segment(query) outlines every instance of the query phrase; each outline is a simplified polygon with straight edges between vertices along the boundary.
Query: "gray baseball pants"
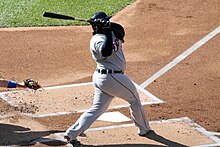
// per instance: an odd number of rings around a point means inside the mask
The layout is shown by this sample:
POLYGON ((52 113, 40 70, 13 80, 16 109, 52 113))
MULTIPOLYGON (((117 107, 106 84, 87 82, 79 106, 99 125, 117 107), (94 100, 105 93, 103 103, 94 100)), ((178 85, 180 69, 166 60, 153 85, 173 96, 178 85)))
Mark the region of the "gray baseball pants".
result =
POLYGON ((117 97, 123 99, 129 103, 131 105, 129 106, 130 110, 132 119, 137 127, 139 128, 138 131, 139 134, 143 134, 147 133, 150 129, 149 123, 147 119, 143 110, 143 106, 141 104, 140 99, 135 86, 132 82, 126 75, 122 74, 103 74, 95 72, 93 76, 93 83, 95 91, 94 99, 91 108, 90 108, 82 114, 78 120, 66 131, 64 135, 69 137, 73 140, 74 140, 82 133, 87 130, 98 117, 105 112, 110 104, 114 97, 117 97))

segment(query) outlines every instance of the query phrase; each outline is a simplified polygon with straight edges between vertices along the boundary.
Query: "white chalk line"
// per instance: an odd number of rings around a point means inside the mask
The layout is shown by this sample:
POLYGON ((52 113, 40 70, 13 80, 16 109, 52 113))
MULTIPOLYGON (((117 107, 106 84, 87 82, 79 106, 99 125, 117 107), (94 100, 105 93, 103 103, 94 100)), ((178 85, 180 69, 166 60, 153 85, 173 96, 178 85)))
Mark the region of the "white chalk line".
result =
POLYGON ((217 136, 220 136, 220 132, 209 132, 217 136))
POLYGON ((152 94, 148 91, 139 85, 133 82, 137 89, 143 93, 144 94, 151 99, 151 103, 149 104, 153 104, 164 103, 164 101, 163 101, 154 95, 152 94))
MULTIPOLYGON (((219 26, 211 32, 196 43, 191 47, 182 53, 182 54, 175 58, 175 59, 165 66, 160 70, 144 82, 140 85, 140 87, 145 88, 162 75, 175 66, 180 62, 183 60, 199 48, 215 36, 220 33, 220 26, 219 26)), ((206 135, 211 136, 211 137, 213 140, 217 140, 217 144, 213 144, 205 145, 195 146, 198 147, 205 147, 220 146, 220 142, 218 137, 214 136, 216 135, 220 135, 220 133, 216 132, 211 132, 203 131, 205 130, 200 127, 197 127, 198 131, 199 131, 206 134, 206 135), (207 135, 210 134, 212 135, 207 135)))
MULTIPOLYGON (((219 146, 220 144, 220 139, 214 136, 215 134, 216 133, 206 131, 206 130, 199 125, 195 123, 190 119, 187 117, 183 117, 181 118, 177 118, 165 120, 150 121, 149 123, 152 124, 169 123, 174 123, 178 122, 183 121, 191 127, 195 128, 196 130, 213 141, 214 142, 216 142, 213 144, 207 144, 195 146, 192 147, 210 147, 219 146)), ((109 126, 96 128, 91 128, 86 131, 85 132, 85 133, 89 132, 98 131, 108 130, 120 128, 127 128, 136 126, 132 123, 130 124, 125 124, 109 126)), ((56 138, 55 139, 62 141, 64 141, 63 138, 64 133, 55 133, 56 138)), ((42 139, 43 142, 47 142, 47 140, 46 139, 42 139)), ((41 140, 37 140, 36 142, 41 142, 41 140)), ((48 141, 51 141, 49 138, 48 141)))
MULTIPOLYGON (((177 118, 165 120, 150 121, 149 123, 152 124, 169 123, 174 123, 178 122, 183 121, 191 127, 195 128, 198 132, 202 133, 202 134, 215 142, 216 143, 211 144, 197 145, 192 147, 215 147, 220 146, 220 139, 214 136, 217 134, 215 132, 211 132, 207 131, 199 125, 193 122, 190 118, 186 117, 181 117, 183 118, 177 118)), ((131 123, 129 124, 125 124, 109 126, 96 128, 91 128, 89 129, 84 133, 88 132, 99 131, 115 129, 120 128, 127 128, 136 126, 133 124, 135 123, 131 123)), ((54 134, 55 138, 49 139, 51 138, 43 138, 34 140, 29 144, 45 143, 50 142, 54 140, 59 141, 64 141, 63 137, 64 133, 56 133, 54 134)), ((15 146, 17 145, 13 145, 11 146, 15 146)))
POLYGON ((220 145, 220 143, 215 143, 217 144, 208 144, 204 145, 194 146, 195 147, 219 147, 220 145))
MULTIPOLYGON (((197 131, 202 133, 203 135, 208 137, 213 140, 213 141, 217 143, 218 144, 209 144, 209 146, 212 145, 210 146, 215 145, 220 145, 220 139, 219 138, 215 136, 215 133, 207 131, 202 127, 199 125, 195 123, 190 119, 185 118, 185 122, 187 122, 190 126, 195 127, 195 128, 197 131)), ((196 147, 205 147, 208 145, 200 145, 198 146, 193 146, 196 147)))
MULTIPOLYGON (((163 103, 163 101, 158 98, 134 82, 133 82, 138 90, 148 97, 149 97, 150 101, 148 102, 142 102, 142 105, 146 105, 155 104, 163 103)), ((58 112, 46 114, 38 114, 22 113, 25 115, 29 117, 49 117, 54 116, 65 115, 77 113, 82 113, 86 111, 88 109, 81 109, 83 110, 79 110, 72 112, 58 112)), ((10 105, 15 106, 16 106, 16 101, 7 94, 10 94, 20 92, 26 91, 24 90, 15 90, 17 91, 12 91, 4 92, 0 93, 0 98, 1 98, 10 104, 10 105)), ((92 82, 88 82, 86 83, 82 83, 74 84, 64 85, 48 87, 45 87, 44 90, 51 90, 67 88, 83 86, 92 85, 92 82)), ((126 105, 117 105, 110 108, 112 109, 116 109, 129 107, 129 104, 124 104, 126 105)), ((30 89, 29 91, 31 91, 30 89)))
POLYGON ((16 101, 10 97, 6 95, 8 94, 6 93, 2 94, 0 94, 0 98, 7 102, 9 104, 13 106, 17 105, 16 104, 16 101))
MULTIPOLYGON (((83 110, 79 110, 71 112, 58 112, 46 114, 37 114, 23 113, 25 115, 29 117, 35 118, 44 117, 50 117, 63 115, 74 114, 78 113, 82 113, 88 110, 89 109, 81 109, 83 110)), ((111 107, 111 109, 116 109, 125 108, 129 107, 129 104, 125 105, 119 105, 111 107)), ((145 105, 157 104, 161 104, 161 102, 142 102, 143 107, 145 105)))
POLYGON ((208 41, 218 34, 219 32, 220 34, 220 26, 218 27, 207 35, 200 40, 191 47, 185 51, 180 55, 174 59, 174 60, 169 63, 164 67, 148 79, 140 85, 140 86, 144 88, 146 87, 162 75, 175 66, 180 62, 185 59, 185 58, 191 54, 203 45, 208 41))
POLYGON ((88 83, 84 83, 72 84, 65 85, 55 86, 49 87, 45 87, 44 90, 49 90, 60 89, 67 88, 76 87, 83 86, 92 85, 92 82, 86 82, 88 83))

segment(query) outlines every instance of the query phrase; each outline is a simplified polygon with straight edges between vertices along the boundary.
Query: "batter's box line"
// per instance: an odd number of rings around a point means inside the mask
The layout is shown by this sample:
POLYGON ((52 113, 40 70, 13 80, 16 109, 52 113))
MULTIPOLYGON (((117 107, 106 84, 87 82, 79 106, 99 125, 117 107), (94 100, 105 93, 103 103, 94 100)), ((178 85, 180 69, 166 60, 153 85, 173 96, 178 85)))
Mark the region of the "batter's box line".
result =
MULTIPOLYGON (((148 91, 144 89, 144 88, 132 81, 133 83, 139 91, 140 91, 148 97, 150 98, 151 102, 146 102, 142 103, 143 105, 150 104, 154 104, 163 103, 165 102, 161 100, 152 94, 148 91)), ((94 84, 91 82, 87 82, 89 83, 85 83, 73 84, 65 85, 57 86, 43 88, 46 90, 49 89, 56 89, 67 88, 74 87, 85 86, 94 84)), ((119 106, 120 108, 123 107, 128 107, 128 105, 124 106, 126 105, 119 106)), ((85 110, 82 110, 79 112, 83 111, 85 110)), ((119 107, 114 107, 117 108, 119 107)))
POLYGON ((207 42, 220 33, 220 26, 218 26, 218 27, 201 39, 188 49, 174 59, 160 70, 157 72, 152 76, 140 85, 140 86, 144 88, 151 84, 151 83, 164 74, 172 68, 176 66, 176 65, 182 61, 190 55, 195 51, 198 49, 207 42))
MULTIPOLYGON (((215 147, 220 146, 220 140, 219 138, 215 136, 215 133, 207 131, 204 128, 197 124, 193 122, 190 118, 186 117, 180 117, 182 118, 177 118, 165 120, 150 121, 149 123, 152 124, 169 123, 173 123, 182 121, 184 122, 190 126, 194 128, 199 132, 210 139, 216 143, 211 144, 207 144, 192 146, 193 147, 215 147)), ((116 125, 103 127, 95 128, 91 128, 89 129, 84 133, 89 132, 96 131, 111 130, 109 129, 126 128, 133 127, 135 126, 133 122, 132 124, 128 124, 116 125)), ((64 141, 63 137, 64 133, 55 133, 55 138, 53 138, 60 141, 64 141)), ((50 139, 39 139, 32 142, 36 143, 45 143, 50 141, 50 139)))
MULTIPOLYGON (((146 105, 157 104, 163 103, 165 102, 161 100, 134 82, 133 82, 137 89, 145 95, 150 99, 150 102, 142 102, 142 105, 146 105)), ((78 113, 82 113, 86 111, 88 109, 81 109, 83 110, 79 110, 71 112, 58 112, 46 114, 38 114, 22 113, 25 115, 29 117, 46 117, 55 116, 71 114, 78 113)), ((10 94, 22 92, 27 91, 31 91, 29 92, 33 91, 28 89, 27 90, 23 90, 9 91, 0 93, 0 98, 4 100, 9 104, 15 107, 16 105, 16 101, 8 95, 10 94)), ((83 86, 92 85, 92 82, 88 82, 86 83, 71 84, 65 85, 55 86, 49 87, 45 87, 44 90, 50 90, 59 89, 75 87, 83 86)), ((129 107, 129 104, 125 104, 127 105, 119 105, 111 107, 111 109, 116 109, 129 107)))

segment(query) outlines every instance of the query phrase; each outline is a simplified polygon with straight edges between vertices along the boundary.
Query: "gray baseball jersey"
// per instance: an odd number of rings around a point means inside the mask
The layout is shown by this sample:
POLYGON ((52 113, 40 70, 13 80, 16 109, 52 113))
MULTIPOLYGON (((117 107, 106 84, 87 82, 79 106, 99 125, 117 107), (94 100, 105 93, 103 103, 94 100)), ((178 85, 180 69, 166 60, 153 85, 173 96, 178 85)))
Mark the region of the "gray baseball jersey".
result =
POLYGON ((122 42, 118 39, 112 33, 113 43, 113 51, 111 55, 107 57, 103 57, 101 51, 106 42, 106 36, 102 34, 97 34, 92 37, 90 44, 90 49, 93 57, 97 64, 97 69, 100 69, 94 72, 93 77, 93 82, 95 94, 92 106, 87 111, 83 113, 77 121, 68 129, 64 135, 69 137, 74 140, 79 135, 88 129, 93 122, 102 114, 104 113, 110 104, 114 97, 117 97, 123 99, 129 103, 130 107, 131 116, 135 124, 139 128, 137 132, 141 135, 146 133, 150 130, 149 123, 146 117, 142 107, 138 93, 135 86, 131 80, 125 75, 121 73, 114 73, 114 71, 124 71, 126 64, 125 58, 122 49, 122 42), (100 72, 103 70, 111 70, 111 73, 105 72, 100 72))
POLYGON ((93 36, 90 42, 90 49, 92 53, 92 56, 95 60, 97 64, 97 68, 100 69, 110 69, 120 71, 120 70, 123 71, 125 70, 125 65, 126 63, 124 55, 122 49, 122 45, 121 40, 118 39, 114 37, 114 34, 112 35, 113 39, 113 51, 111 56, 105 57, 102 56, 101 51, 102 50, 106 40, 106 36, 103 34, 97 34, 93 36))

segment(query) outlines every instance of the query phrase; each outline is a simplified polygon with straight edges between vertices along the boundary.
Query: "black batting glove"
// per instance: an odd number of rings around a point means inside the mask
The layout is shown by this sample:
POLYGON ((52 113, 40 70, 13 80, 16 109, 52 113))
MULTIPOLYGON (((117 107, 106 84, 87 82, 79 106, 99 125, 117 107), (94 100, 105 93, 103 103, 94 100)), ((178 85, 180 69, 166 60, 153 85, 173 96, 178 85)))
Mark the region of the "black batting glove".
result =
POLYGON ((110 21, 103 19, 97 18, 99 19, 95 19, 94 22, 97 26, 100 26, 104 28, 110 28, 111 24, 110 21))

